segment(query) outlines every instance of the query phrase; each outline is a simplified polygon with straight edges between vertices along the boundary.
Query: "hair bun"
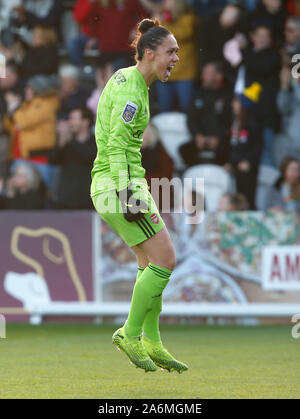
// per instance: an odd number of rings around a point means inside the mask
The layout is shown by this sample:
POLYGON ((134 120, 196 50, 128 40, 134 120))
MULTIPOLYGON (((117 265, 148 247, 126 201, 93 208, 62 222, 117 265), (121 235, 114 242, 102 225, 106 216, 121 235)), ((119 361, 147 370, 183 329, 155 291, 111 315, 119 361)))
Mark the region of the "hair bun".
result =
POLYGON ((156 26, 159 26, 159 22, 158 19, 153 20, 149 19, 144 19, 139 23, 138 28, 139 31, 142 35, 150 29, 156 26))

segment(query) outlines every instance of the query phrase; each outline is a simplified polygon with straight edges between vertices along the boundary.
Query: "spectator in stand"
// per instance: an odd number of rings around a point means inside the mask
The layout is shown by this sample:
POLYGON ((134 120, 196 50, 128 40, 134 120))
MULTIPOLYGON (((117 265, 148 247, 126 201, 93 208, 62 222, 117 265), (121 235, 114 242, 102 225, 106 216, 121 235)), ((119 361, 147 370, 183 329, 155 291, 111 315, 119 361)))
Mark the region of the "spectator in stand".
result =
POLYGON ((190 4, 195 13, 200 17, 204 18, 205 17, 209 14, 216 11, 220 10, 226 6, 227 2, 227 0, 190 0, 190 4))
POLYGON ((218 211, 226 212, 231 211, 244 211, 249 209, 249 204, 246 197, 244 195, 240 194, 232 194, 226 193, 221 196, 219 202, 218 211))
POLYGON ((293 156, 300 161, 300 143, 299 139, 300 127, 300 73, 297 78, 292 77, 290 66, 283 66, 280 74, 281 84, 280 90, 277 97, 277 103, 279 111, 281 115, 281 131, 275 137, 273 150, 274 154, 274 160, 277 167, 280 167, 283 159, 288 156, 293 156))
POLYGON ((48 164, 48 152, 55 144, 56 135, 55 131, 56 119, 56 114, 59 104, 57 96, 55 81, 52 77, 48 76, 37 75, 29 79, 25 88, 25 99, 22 103, 19 97, 7 92, 5 98, 7 102, 9 111, 5 118, 6 126, 10 129, 12 141, 12 154, 14 159, 27 159, 34 163, 39 170, 42 178, 48 188, 51 186, 53 172, 53 168, 48 164))
POLYGON ((266 209, 275 211, 300 212, 300 162, 293 157, 287 157, 282 161, 281 171, 281 175, 275 183, 270 189, 268 195, 268 199, 265 201, 268 203, 268 207, 266 209))
POLYGON ((10 176, 6 181, 0 178, 0 209, 13 210, 40 210, 45 208, 46 189, 45 186, 41 180, 38 170, 32 163, 24 161, 20 161, 12 167, 10 176))
POLYGON ((60 18, 63 10, 63 6, 61 0, 23 0, 21 5, 14 8, 11 17, 11 25, 17 29, 20 37, 24 40, 26 44, 30 45, 32 38, 32 29, 37 26, 49 27, 53 28, 60 39, 60 18))
POLYGON ((22 80, 20 79, 18 65, 12 60, 6 61, 5 72, 5 77, 0 79, 0 118, 3 118, 7 111, 7 105, 5 99, 5 94, 10 90, 18 91, 21 96, 24 89, 24 85, 22 80))
POLYGON ((91 7, 95 7, 95 11, 97 5, 91 0, 77 0, 73 7, 73 15, 74 19, 78 22, 80 29, 80 33, 74 38, 68 39, 66 45, 71 63, 77 66, 81 66, 83 61, 83 53, 85 49, 98 48, 98 42, 95 36, 98 19, 97 15, 93 15, 90 13, 91 7))
POLYGON ((271 28, 264 26, 258 26, 251 33, 252 46, 246 47, 243 51, 243 62, 246 70, 245 79, 245 83, 246 87, 250 86, 255 82, 261 83, 262 88, 262 92, 258 103, 254 110, 254 113, 257 120, 263 127, 263 150, 261 158, 261 164, 273 166, 274 164, 272 151, 274 138, 274 132, 278 127, 279 116, 276 104, 276 99, 279 88, 279 76, 281 68, 281 57, 279 51, 273 46, 271 28))
MULTIPOLYGON (((105 14, 116 13, 117 22, 114 27, 117 28, 118 23, 122 25, 121 18, 121 12, 127 21, 132 14, 133 20, 131 16, 131 22, 129 26, 133 27, 137 16, 148 14, 157 13, 160 9, 159 5, 162 0, 141 0, 137 1, 125 0, 118 0, 114 2, 109 0, 77 0, 74 5, 73 12, 74 19, 79 23, 81 32, 77 37, 69 40, 67 47, 71 61, 75 65, 81 65, 83 56, 82 55, 84 49, 89 49, 93 47, 99 47, 98 38, 98 34, 100 26, 103 25, 103 20, 107 22, 105 14), (101 10, 101 7, 111 8, 110 12, 101 10), (120 17, 117 17, 117 13, 119 13, 120 17), (102 11, 103 18, 100 16, 102 11), (123 11, 119 9, 124 9, 123 11)), ((129 31, 124 28, 124 32, 129 40, 131 29, 129 31)), ((101 27, 102 34, 101 38, 106 38, 107 35, 102 36, 105 31, 101 27)), ((105 51, 105 45, 103 50, 100 47, 100 52, 105 51)), ((120 44, 124 43, 124 38, 120 43, 120 44)), ((118 63, 118 65, 116 69, 120 67, 118 63)), ((122 38, 121 34, 119 39, 122 38)))
MULTIPOLYGON (((156 203, 160 210, 164 210, 162 206, 163 202, 162 190, 151 189, 151 179, 160 179, 165 178, 171 180, 173 176, 174 168, 174 163, 170 156, 167 153, 161 141, 158 129, 150 122, 143 135, 143 141, 141 150, 142 160, 142 165, 146 171, 145 177, 150 188, 150 190, 156 203)), ((174 205, 172 201, 170 205, 174 205)))
POLYGON ((278 47, 283 44, 283 32, 284 24, 286 16, 286 11, 283 5, 282 0, 263 0, 258 3, 256 8, 249 16, 249 21, 248 25, 250 31, 259 26, 266 26, 270 28, 272 32, 272 36, 275 44, 278 47))
POLYGON ((5 1, 1 0, 0 5, 0 28, 7 28, 9 25, 11 15, 12 11, 15 7, 19 6, 22 0, 15 0, 5 1))
POLYGON ((7 173, 9 167, 11 163, 14 158, 14 144, 13 137, 14 137, 11 120, 10 121, 9 115, 12 115, 14 111, 18 108, 23 100, 23 96, 17 87, 12 87, 6 91, 3 98, 6 104, 6 113, 1 120, 1 126, 2 124, 1 133, 1 145, 0 145, 2 156, 1 155, 2 165, 2 176, 7 173))
POLYGON ((9 161, 9 147, 10 137, 8 133, 5 129, 3 122, 3 119, 0 118, 0 178, 6 177, 5 176, 7 172, 9 161))
MULTIPOLYGON (((145 8, 151 9, 152 2, 148 0, 138 1, 140 0, 82 0, 75 5, 74 14, 76 19, 84 28, 86 34, 86 26, 90 28, 88 35, 97 39, 100 53, 100 66, 103 72, 104 84, 117 69, 130 65, 131 61, 132 50, 130 45, 132 40, 131 37, 132 32, 135 28, 137 21, 148 16, 148 12, 145 8)), ((154 11, 155 5, 153 6, 154 11)))
POLYGON ((187 121, 192 137, 191 141, 180 146, 179 150, 187 167, 194 165, 206 163, 215 164, 224 164, 226 160, 226 152, 232 116, 231 104, 232 96, 232 86, 225 81, 222 63, 215 62, 205 64, 202 71, 202 82, 195 92, 187 116, 187 121))
POLYGON ((179 47, 179 54, 180 60, 173 70, 168 83, 156 82, 158 96, 159 112, 166 112, 174 110, 175 102, 177 98, 177 109, 182 112, 187 112, 191 99, 194 88, 195 82, 198 72, 198 63, 196 45, 196 39, 198 28, 198 19, 194 12, 188 7, 188 0, 163 0, 164 9, 161 19, 161 24, 169 30, 176 37, 179 47))
POLYGON ((101 68, 97 68, 95 74, 96 87, 95 88, 92 92, 88 99, 86 103, 87 108, 90 109, 93 113, 96 118, 97 112, 98 102, 105 85, 103 78, 102 70, 101 68))
POLYGON ((286 7, 288 15, 289 16, 296 16, 300 17, 300 0, 287 0, 286 3, 286 7))
POLYGON ((58 119, 68 119, 71 110, 81 108, 86 106, 87 99, 89 98, 91 92, 85 87, 80 84, 80 70, 76 67, 72 65, 66 64, 61 66, 58 72, 60 80, 60 88, 59 92, 60 108, 58 115, 58 119))
POLYGON ((245 7, 247 11, 251 12, 255 10, 257 6, 261 1, 262 0, 244 0, 245 7))
POLYGON ((243 6, 243 2, 236 0, 229 0, 227 5, 220 11, 214 12, 210 14, 203 20, 199 33, 200 62, 202 66, 209 62, 216 61, 220 61, 224 63, 227 77, 231 77, 233 82, 236 76, 235 72, 229 63, 225 58, 223 52, 224 46, 226 42, 234 38, 238 34, 243 33, 245 24, 244 19, 243 6))
POLYGON ((251 210, 255 209, 255 196, 258 170, 260 158, 262 139, 261 128, 254 115, 254 110, 257 105, 262 88, 259 83, 253 83, 250 87, 246 88, 241 95, 235 97, 232 103, 234 116, 230 142, 228 163, 223 167, 234 175, 236 182, 237 192, 245 195, 249 203, 249 207, 251 210))
POLYGON ((20 72, 23 78, 29 78, 35 75, 41 74, 46 75, 56 74, 58 69, 57 37, 53 28, 37 26, 33 30, 32 44, 25 54, 24 58, 20 65, 20 72))
POLYGON ((94 136, 91 130, 94 123, 94 118, 92 112, 85 108, 71 110, 69 117, 69 133, 64 132, 64 135, 58 135, 58 141, 57 145, 50 153, 49 159, 52 164, 60 166, 60 172, 55 202, 52 203, 55 209, 92 209, 93 205, 90 196, 90 186, 91 180, 90 175, 92 167, 97 151, 94 136))
POLYGON ((12 0, 8 1, 2 0, 0 2, 0 48, 4 47, 8 47, 12 45, 15 40, 15 36, 14 29, 11 24, 11 16, 13 12, 14 8, 20 6, 21 0, 12 0))
POLYGON ((289 65, 291 61, 292 56, 295 54, 300 53, 300 16, 298 17, 289 17, 286 21, 284 29, 284 46, 282 50, 283 60, 284 65, 289 65))

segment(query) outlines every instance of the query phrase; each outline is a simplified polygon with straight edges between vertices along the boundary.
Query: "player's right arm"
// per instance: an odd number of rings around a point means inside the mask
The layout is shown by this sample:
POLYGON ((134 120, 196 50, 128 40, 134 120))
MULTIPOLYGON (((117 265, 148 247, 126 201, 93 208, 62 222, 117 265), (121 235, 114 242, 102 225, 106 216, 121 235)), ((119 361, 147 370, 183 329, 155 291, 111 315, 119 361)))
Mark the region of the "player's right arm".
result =
POLYGON ((146 212, 148 212, 148 207, 144 202, 135 200, 133 193, 130 187, 130 182, 129 163, 127 159, 127 150, 133 138, 133 134, 135 130, 135 125, 141 106, 139 99, 134 95, 120 95, 112 105, 110 123, 110 133, 107 145, 107 152, 111 174, 116 186, 116 191, 121 202, 124 217, 129 221, 134 221, 140 218, 146 212))
POLYGON ((140 106, 135 95, 126 96, 122 94, 114 100, 111 110, 110 125, 110 131, 107 146, 107 153, 110 167, 111 175, 115 183, 117 191, 127 188, 130 182, 130 177, 128 169, 127 150, 133 138, 135 123, 140 106))

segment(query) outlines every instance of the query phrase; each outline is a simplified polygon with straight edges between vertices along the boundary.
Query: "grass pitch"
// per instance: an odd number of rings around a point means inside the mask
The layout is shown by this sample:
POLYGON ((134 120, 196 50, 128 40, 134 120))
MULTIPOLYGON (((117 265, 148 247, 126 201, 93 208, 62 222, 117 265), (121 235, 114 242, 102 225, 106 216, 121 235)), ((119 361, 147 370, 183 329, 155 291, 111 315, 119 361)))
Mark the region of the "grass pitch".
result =
POLYGON ((7 324, 6 339, 0 339, 1 374, 0 379, 0 398, 81 398, 114 399, 211 398, 300 398, 300 339, 293 339, 291 333, 292 327, 288 325, 247 327, 241 326, 161 326, 161 333, 165 346, 177 358, 188 364, 189 370, 181 375, 160 370, 147 374, 131 365, 123 352, 119 352, 111 343, 111 336, 117 326, 101 326, 90 324, 45 324, 38 326, 7 324))

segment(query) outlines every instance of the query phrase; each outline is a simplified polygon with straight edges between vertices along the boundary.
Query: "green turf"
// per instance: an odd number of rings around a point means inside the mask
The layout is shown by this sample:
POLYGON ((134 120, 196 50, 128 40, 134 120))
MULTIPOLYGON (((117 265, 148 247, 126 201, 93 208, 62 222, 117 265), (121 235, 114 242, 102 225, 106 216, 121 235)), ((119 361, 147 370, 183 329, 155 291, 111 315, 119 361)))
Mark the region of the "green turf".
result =
POLYGON ((88 398, 107 399, 196 398, 299 398, 300 390, 300 339, 293 339, 291 335, 291 326, 261 326, 257 327, 227 326, 163 326, 161 334, 166 347, 176 357, 189 365, 189 370, 181 375, 160 370, 147 374, 131 365, 123 352, 119 352, 111 343, 111 336, 116 326, 101 326, 90 324, 46 324, 39 326, 7 324, 6 339, 0 339, 0 356, 1 362, 0 385, 0 398, 88 398))

